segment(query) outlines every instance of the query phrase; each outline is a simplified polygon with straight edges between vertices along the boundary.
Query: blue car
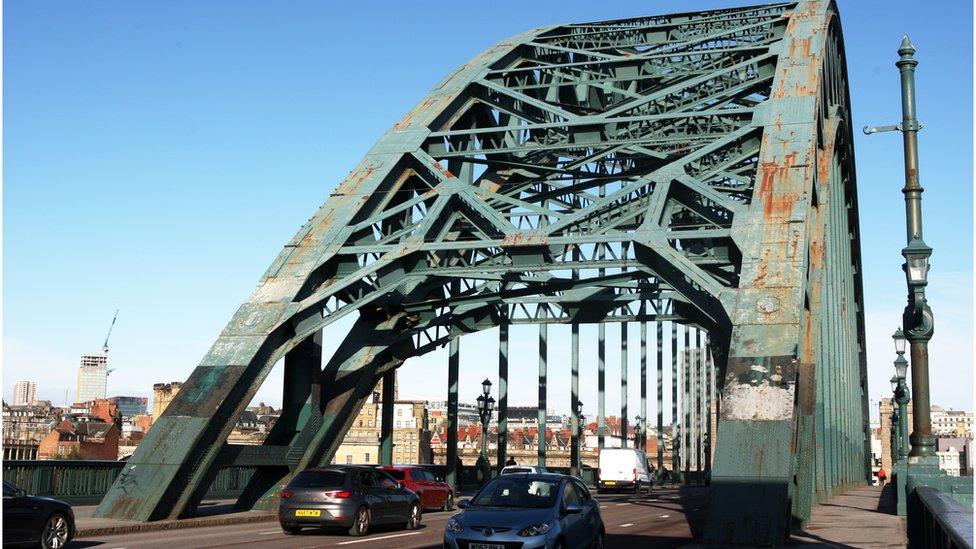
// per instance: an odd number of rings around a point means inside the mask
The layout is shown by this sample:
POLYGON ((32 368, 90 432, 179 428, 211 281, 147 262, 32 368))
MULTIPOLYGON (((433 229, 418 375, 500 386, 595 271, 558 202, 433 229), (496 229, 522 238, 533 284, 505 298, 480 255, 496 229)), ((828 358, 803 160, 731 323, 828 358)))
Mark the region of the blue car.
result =
POLYGON ((471 500, 461 500, 458 505, 462 512, 454 516, 445 526, 444 549, 508 549, 514 547, 525 549, 543 548, 552 549, 603 548, 605 529, 597 502, 579 478, 559 474, 542 473, 538 474, 509 474, 495 478, 486 485, 471 500))

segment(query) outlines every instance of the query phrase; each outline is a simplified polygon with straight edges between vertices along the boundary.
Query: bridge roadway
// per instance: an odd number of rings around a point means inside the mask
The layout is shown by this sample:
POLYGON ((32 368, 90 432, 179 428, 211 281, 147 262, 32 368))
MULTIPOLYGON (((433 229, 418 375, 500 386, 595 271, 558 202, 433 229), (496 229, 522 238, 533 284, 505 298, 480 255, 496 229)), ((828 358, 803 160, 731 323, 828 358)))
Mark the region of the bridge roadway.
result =
MULTIPOLYGON (((368 536, 361 538, 350 537, 344 533, 306 531, 302 536, 285 536, 275 522, 229 525, 80 538, 69 544, 69 548, 98 547, 108 549, 173 549, 233 547, 246 545, 250 547, 344 547, 363 548, 367 547, 406 548, 441 547, 444 525, 455 512, 425 512, 422 528, 414 531, 391 529, 378 529, 368 536)), ((628 547, 679 547, 692 542, 692 525, 697 528, 703 522, 707 492, 706 488, 686 487, 681 489, 663 488, 641 496, 625 495, 597 495, 607 532, 607 546, 617 549, 628 547)))

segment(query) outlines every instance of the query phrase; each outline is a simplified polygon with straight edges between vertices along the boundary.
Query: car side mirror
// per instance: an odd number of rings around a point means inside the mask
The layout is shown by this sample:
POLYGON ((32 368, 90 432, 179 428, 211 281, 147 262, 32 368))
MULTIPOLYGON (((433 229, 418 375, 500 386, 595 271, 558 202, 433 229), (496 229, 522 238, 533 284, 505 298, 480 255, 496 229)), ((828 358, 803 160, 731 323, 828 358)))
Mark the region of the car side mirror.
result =
POLYGON ((583 509, 581 505, 577 504, 569 504, 564 507, 563 514, 577 514, 581 513, 583 509))
POLYGON ((469 505, 470 500, 468 499, 463 499, 457 502, 457 507, 460 509, 464 509, 468 507, 469 505))
POLYGON ((25 489, 18 489, 16 493, 16 497, 19 498, 27 497, 28 495, 25 489))

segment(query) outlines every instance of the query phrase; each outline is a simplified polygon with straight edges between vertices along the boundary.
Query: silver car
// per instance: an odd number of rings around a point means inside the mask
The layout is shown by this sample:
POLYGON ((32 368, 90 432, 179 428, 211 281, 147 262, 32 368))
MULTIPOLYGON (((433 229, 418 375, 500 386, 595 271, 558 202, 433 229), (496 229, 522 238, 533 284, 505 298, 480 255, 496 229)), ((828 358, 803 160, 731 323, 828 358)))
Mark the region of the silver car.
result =
POLYGON ((548 473, 540 474, 515 474, 498 476, 483 487, 472 499, 459 501, 458 507, 463 510, 446 523, 444 538, 444 549, 506 549, 512 547, 530 549, 603 548, 605 529, 597 502, 580 479, 566 475, 548 473))
POLYGON ((310 526, 321 528, 339 527, 347 529, 351 536, 365 536, 373 524, 397 524, 409 529, 419 528, 421 521, 421 504, 418 495, 398 483, 389 475, 372 467, 354 466, 331 466, 303 471, 295 476, 281 494, 278 517, 281 528, 287 534, 299 534, 303 527, 310 526))

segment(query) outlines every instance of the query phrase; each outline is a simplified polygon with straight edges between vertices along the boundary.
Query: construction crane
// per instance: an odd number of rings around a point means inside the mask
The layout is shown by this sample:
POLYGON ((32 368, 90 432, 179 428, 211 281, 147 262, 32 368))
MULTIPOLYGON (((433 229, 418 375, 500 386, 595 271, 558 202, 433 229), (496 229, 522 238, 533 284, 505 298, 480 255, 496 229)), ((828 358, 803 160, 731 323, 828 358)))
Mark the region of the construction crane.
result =
POLYGON ((117 309, 114 316, 107 334, 105 341, 103 345, 102 352, 107 355, 109 349, 108 344, 109 339, 113 328, 117 318, 119 310, 117 309))

